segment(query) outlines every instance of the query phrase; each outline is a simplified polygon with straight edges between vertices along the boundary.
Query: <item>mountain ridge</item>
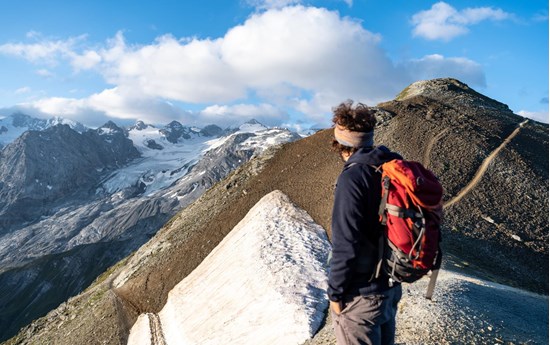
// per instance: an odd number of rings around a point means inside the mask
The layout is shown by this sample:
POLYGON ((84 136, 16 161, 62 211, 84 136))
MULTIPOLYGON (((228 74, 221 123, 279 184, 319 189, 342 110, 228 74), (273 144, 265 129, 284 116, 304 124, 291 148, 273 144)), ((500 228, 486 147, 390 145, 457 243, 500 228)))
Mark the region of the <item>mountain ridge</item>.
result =
POLYGON ((289 344, 302 342, 312 336, 324 318, 323 310, 328 304, 325 293, 326 287, 326 270, 329 245, 325 230, 315 223, 307 213, 293 205, 289 198, 279 191, 273 191, 261 199, 194 271, 171 290, 166 304, 159 314, 142 314, 133 328, 128 343, 133 344, 145 344, 151 336, 143 337, 143 333, 158 334, 158 341, 152 344, 178 344, 185 343, 218 344, 222 343, 237 344, 289 344), (224 314, 215 312, 220 305, 224 306, 224 314), (246 299, 234 298, 246 295, 246 299), (241 279, 233 279, 236 275, 241 279))
MULTIPOLYGON (((519 127, 526 120, 500 107, 484 107, 485 98, 477 99, 475 93, 458 91, 453 88, 439 91, 438 84, 455 84, 454 80, 434 80, 435 94, 428 97, 419 95, 383 103, 376 107, 379 124, 375 132, 375 142, 386 145, 413 160, 428 160, 428 167, 436 172, 445 188, 445 202, 451 201, 475 177, 485 159, 498 149, 517 128, 522 128, 496 155, 477 186, 456 203, 447 207, 442 246, 446 254, 447 265, 457 270, 542 293, 548 294, 548 231, 547 216, 548 200, 548 166, 548 125, 530 121, 519 127)), ((101 340, 111 344, 126 343, 130 326, 141 312, 158 313, 165 303, 169 291, 198 265, 259 199, 274 189, 281 190, 330 234, 330 217, 333 187, 342 165, 337 155, 329 150, 333 131, 325 130, 309 137, 284 145, 279 150, 269 150, 240 167, 175 216, 148 242, 135 253, 114 267, 83 294, 74 298, 44 318, 34 322, 7 344, 16 344, 27 340, 68 344, 77 339, 81 344, 91 344, 101 340), (90 313, 104 317, 105 322, 91 324, 90 313), (63 318, 63 335, 70 331, 71 337, 62 336, 56 328, 63 318)))
POLYGON ((100 172, 123 165, 139 155, 129 140, 122 133, 122 129, 115 127, 120 131, 109 134, 110 142, 106 143, 99 130, 90 130, 81 134, 73 130, 67 125, 60 124, 41 131, 27 131, 20 137, 0 151, 0 199, 0 224, 4 229, 8 229, 14 224, 31 221, 51 211, 43 205, 64 197, 77 189, 85 190, 91 188, 99 182, 100 172), (52 170, 57 173, 51 175, 52 170))
MULTIPOLYGON (((52 192, 60 191, 58 196, 47 199, 48 193, 39 201, 43 209, 25 207, 31 212, 24 224, 15 217, 0 216, 0 220, 14 224, 8 232, 0 236, 0 307, 0 333, 11 332, 38 316, 42 315, 69 297, 81 291, 99 274, 147 241, 176 211, 194 200, 216 181, 269 146, 296 139, 297 135, 285 130, 265 130, 252 133, 227 134, 220 136, 206 136, 199 131, 189 139, 179 138, 175 144, 167 141, 157 129, 153 130, 156 139, 164 145, 162 152, 131 142, 131 133, 111 122, 82 134, 62 125, 42 131, 29 131, 24 136, 2 150, 2 155, 12 148, 24 153, 23 147, 31 147, 34 157, 39 156, 50 160, 33 159, 33 163, 18 160, 23 170, 29 169, 30 181, 48 179, 43 187, 52 192), (255 140, 266 145, 247 146, 248 140, 255 140), (40 142, 27 141, 29 136, 39 138, 40 142), (57 267, 57 274, 49 274, 53 267, 57 267), (132 154, 126 153, 124 147, 132 149, 132 154)), ((0 172, 6 170, 8 178, 20 179, 18 183, 23 187, 27 180, 9 172, 13 167, 0 159, 0 172)), ((8 204, 9 212, 21 214, 19 205, 29 205, 28 199, 21 198, 19 204, 8 204)), ((5 180, 7 193, 11 192, 9 179, 5 180)))

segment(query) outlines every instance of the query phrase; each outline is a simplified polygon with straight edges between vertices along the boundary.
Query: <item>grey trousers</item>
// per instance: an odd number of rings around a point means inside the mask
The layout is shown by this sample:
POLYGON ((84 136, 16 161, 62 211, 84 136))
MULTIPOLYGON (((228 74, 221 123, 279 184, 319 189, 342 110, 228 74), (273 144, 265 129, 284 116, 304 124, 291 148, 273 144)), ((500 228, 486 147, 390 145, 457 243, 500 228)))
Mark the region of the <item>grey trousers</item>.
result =
POLYGON ((397 305, 402 295, 402 289, 400 283, 382 294, 365 296, 357 296, 349 298, 344 308, 338 316, 331 310, 334 329, 338 345, 393 345, 395 336, 395 318, 397 310, 397 305))

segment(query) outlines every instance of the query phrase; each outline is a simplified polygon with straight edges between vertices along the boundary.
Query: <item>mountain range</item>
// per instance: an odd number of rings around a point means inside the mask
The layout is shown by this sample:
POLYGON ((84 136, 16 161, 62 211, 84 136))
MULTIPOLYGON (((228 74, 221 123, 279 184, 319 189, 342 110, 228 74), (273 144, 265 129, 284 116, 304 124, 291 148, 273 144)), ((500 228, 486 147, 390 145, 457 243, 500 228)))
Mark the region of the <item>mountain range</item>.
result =
POLYGON ((85 132, 88 128, 80 123, 60 117, 53 117, 49 119, 39 119, 19 112, 2 118, 0 115, 0 148, 13 141, 25 132, 30 130, 39 131, 52 127, 58 124, 66 124, 79 133, 85 132))
POLYGON ((234 169, 270 146, 297 139, 298 135, 285 129, 267 128, 253 119, 239 127, 224 130, 213 125, 202 128, 187 127, 175 121, 161 128, 139 122, 127 129, 121 128, 111 121, 100 127, 79 132, 66 124, 34 120, 27 116, 16 114, 3 120, 11 120, 12 128, 21 128, 23 118, 30 129, 5 146, 0 153, 0 304, 0 339, 11 335, 23 325, 40 316, 81 291, 106 269, 138 248, 179 210, 195 200, 207 189, 234 169))
MULTIPOLYGON (((289 343, 302 344, 307 333, 305 345, 336 344, 330 332, 330 317, 319 323, 319 315, 326 316, 327 304, 322 285, 317 285, 300 298, 286 297, 279 288, 290 282, 323 281, 308 267, 318 267, 319 249, 304 245, 314 241, 323 242, 321 235, 301 240, 300 256, 283 256, 276 260, 260 253, 277 253, 278 246, 290 250, 300 241, 282 225, 293 220, 301 224, 293 227, 303 236, 320 225, 329 237, 334 184, 343 164, 330 147, 333 132, 329 129, 266 151, 238 167, 173 216, 142 246, 106 271, 88 288, 22 329, 8 344, 44 343, 61 344, 127 344, 156 344, 193 339, 188 343, 199 343, 208 336, 207 328, 187 329, 187 323, 209 314, 208 324, 230 320, 244 323, 239 327, 229 323, 221 332, 233 337, 240 332, 247 334, 263 328, 262 317, 279 312, 277 320, 296 317, 307 322, 294 324, 297 337, 289 343), (227 244, 245 229, 257 208, 261 209, 293 208, 276 217, 262 216, 268 226, 277 227, 277 236, 250 242, 241 247, 227 244), (261 300, 253 294, 231 296, 222 286, 235 283, 230 279, 271 292, 273 303, 254 313, 258 325, 251 327, 246 308, 261 300), (187 300, 210 295, 220 303, 205 304, 206 311, 187 300), (251 261, 234 261, 235 249, 239 254, 253 253, 251 261), (255 262, 253 273, 243 273, 249 262, 255 262), (291 216, 304 211, 312 218, 291 216), (282 278, 286 269, 297 274, 282 278), (262 202, 269 194, 273 204, 262 202), (236 308, 223 308, 238 301, 236 308), (256 280, 254 272, 265 278, 256 280)), ((409 159, 421 162, 438 175, 445 190, 443 235, 444 269, 431 304, 420 296, 426 281, 405 286, 398 314, 397 342, 404 344, 437 343, 548 343, 548 126, 513 114, 506 105, 482 95, 458 80, 446 78, 416 82, 405 89, 393 100, 373 107, 377 115, 375 142, 389 147, 409 159)))

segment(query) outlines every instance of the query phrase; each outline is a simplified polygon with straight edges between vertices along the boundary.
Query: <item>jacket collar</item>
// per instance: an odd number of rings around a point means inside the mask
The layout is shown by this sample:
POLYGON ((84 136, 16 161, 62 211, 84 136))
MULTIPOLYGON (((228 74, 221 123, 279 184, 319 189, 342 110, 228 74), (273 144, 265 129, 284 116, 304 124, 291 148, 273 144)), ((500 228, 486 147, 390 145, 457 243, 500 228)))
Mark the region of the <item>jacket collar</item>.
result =
POLYGON ((346 163, 344 167, 346 168, 351 165, 356 164, 364 164, 374 166, 378 166, 388 161, 395 159, 402 159, 402 157, 398 154, 389 150, 386 146, 377 146, 375 147, 371 147, 361 148, 352 155, 350 157, 346 163))

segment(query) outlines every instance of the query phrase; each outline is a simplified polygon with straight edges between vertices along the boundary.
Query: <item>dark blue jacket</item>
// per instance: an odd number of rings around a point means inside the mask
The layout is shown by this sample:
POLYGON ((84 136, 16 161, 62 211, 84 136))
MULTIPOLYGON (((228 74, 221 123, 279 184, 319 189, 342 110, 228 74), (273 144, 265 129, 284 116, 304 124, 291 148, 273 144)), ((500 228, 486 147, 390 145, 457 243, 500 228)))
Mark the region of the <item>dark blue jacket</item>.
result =
POLYGON ((332 256, 330 264, 328 296, 331 301, 340 301, 344 295, 366 295, 384 291, 388 289, 388 279, 384 277, 369 282, 378 261, 378 240, 382 229, 379 223, 378 211, 381 198, 381 174, 372 167, 394 159, 401 159, 402 157, 383 146, 372 148, 361 148, 348 159, 337 181, 332 218, 332 256))

